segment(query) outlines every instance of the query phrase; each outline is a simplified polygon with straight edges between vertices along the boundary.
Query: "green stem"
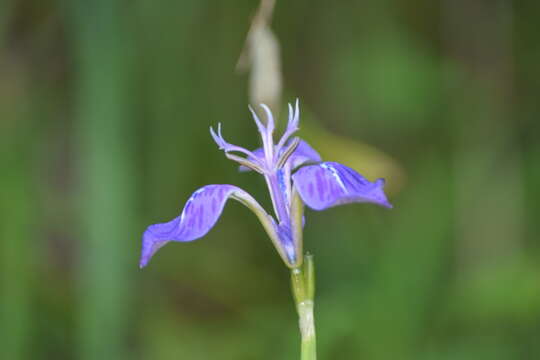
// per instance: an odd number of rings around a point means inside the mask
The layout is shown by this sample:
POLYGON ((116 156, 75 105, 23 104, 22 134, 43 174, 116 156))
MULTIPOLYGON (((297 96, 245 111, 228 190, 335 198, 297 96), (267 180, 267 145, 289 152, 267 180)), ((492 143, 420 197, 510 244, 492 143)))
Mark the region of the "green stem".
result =
POLYGON ((314 304, 315 278, 313 256, 307 253, 304 259, 304 264, 300 267, 292 269, 291 274, 292 289, 299 318, 299 325, 301 337, 301 360, 316 360, 316 338, 314 320, 314 304))

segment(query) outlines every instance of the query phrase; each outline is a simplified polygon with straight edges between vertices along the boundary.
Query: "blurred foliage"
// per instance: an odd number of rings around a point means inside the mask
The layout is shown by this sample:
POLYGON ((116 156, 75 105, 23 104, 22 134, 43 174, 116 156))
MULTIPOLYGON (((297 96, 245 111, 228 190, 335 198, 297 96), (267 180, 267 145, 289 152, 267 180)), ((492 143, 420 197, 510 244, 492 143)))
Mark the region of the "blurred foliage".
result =
MULTIPOLYGON (((298 355, 297 319, 290 293, 288 273, 255 219, 238 204, 230 204, 215 229, 198 242, 168 245, 143 272, 137 268, 140 235, 147 225, 175 217, 194 188, 210 183, 231 183, 243 187, 270 208, 264 185, 254 174, 239 174, 212 142, 207 128, 221 121, 229 141, 254 148, 259 144, 248 111, 248 76, 234 73, 258 1, 231 1, 5 0, 0 5, 0 350, 5 359, 295 359, 298 355)), ((539 3, 534 1, 406 0, 374 1, 277 1, 271 26, 280 43, 284 94, 281 101, 302 100, 302 135, 328 159, 350 164, 370 178, 386 177, 394 210, 359 205, 340 207, 322 213, 307 211, 304 247, 315 254, 318 276, 316 314, 320 359, 534 359, 540 357, 540 243, 540 162, 538 94, 540 89, 539 3)))

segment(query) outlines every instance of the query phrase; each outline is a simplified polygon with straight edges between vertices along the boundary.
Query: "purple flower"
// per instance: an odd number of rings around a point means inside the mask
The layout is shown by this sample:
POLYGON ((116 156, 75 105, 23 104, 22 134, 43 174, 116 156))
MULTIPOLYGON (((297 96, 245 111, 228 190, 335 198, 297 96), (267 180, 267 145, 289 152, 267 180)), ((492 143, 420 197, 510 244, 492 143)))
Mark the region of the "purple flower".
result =
POLYGON ((369 181, 349 167, 335 162, 322 162, 320 155, 304 141, 292 136, 298 131, 299 119, 299 107, 297 99, 294 109, 289 103, 289 115, 287 128, 277 143, 274 143, 273 134, 275 126, 271 111, 265 104, 261 105, 267 116, 266 127, 260 120, 253 109, 250 109, 262 139, 262 148, 252 151, 226 142, 222 135, 220 123, 216 132, 210 127, 210 131, 214 140, 225 153, 226 157, 239 163, 241 171, 255 171, 264 176, 273 205, 274 216, 268 214, 251 195, 236 186, 225 184, 204 186, 193 193, 185 205, 182 214, 169 222, 152 225, 144 231, 140 267, 145 267, 157 250, 170 241, 188 242, 204 236, 216 223, 228 199, 232 198, 242 203, 256 215, 284 261, 291 269, 300 266, 302 262, 302 233, 304 221, 303 212, 304 204, 315 210, 322 210, 338 205, 355 202, 365 202, 377 204, 388 208, 392 208, 383 191, 384 180, 369 181))

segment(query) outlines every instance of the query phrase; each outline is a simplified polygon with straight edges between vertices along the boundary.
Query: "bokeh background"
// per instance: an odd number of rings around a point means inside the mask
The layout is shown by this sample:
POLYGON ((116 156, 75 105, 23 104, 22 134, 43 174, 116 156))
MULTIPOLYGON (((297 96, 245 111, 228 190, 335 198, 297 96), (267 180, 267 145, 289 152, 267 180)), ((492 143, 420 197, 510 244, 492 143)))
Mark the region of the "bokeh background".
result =
MULTIPOLYGON (((270 210, 270 203, 262 179, 254 174, 238 174, 235 164, 225 159, 209 136, 208 127, 222 121, 227 140, 255 149, 259 142, 247 109, 250 96, 249 74, 234 71, 259 1, 2 0, 0 12, 0 359, 298 359, 299 337, 287 271, 254 216, 237 203, 230 202, 216 227, 204 238, 192 243, 166 245, 144 270, 137 269, 141 234, 147 225, 175 218, 194 189, 209 183, 233 183, 249 191, 270 210)), ((539 2, 498 0, 277 1, 271 24, 281 47, 283 90, 276 112, 299 96, 302 110, 302 135, 328 159, 350 164, 370 178, 386 177, 393 211, 363 204, 340 207, 320 213, 308 210, 304 246, 315 255, 318 273, 316 315, 320 359, 384 359, 491 360, 540 358, 540 146, 539 105, 540 81, 539 2)))

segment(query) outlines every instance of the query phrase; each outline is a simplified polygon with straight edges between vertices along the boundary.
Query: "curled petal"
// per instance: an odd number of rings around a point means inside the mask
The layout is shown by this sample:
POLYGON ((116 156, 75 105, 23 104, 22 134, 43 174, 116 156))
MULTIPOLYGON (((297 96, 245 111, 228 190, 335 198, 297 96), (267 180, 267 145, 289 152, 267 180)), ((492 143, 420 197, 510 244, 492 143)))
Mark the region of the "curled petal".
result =
POLYGON ((267 165, 271 163, 274 157, 273 130, 274 132, 275 125, 272 113, 268 106, 262 103, 261 106, 265 112, 267 117, 267 123, 264 134, 262 134, 262 138, 266 161, 267 165))
POLYGON ((299 130, 299 101, 297 98, 294 110, 290 103, 288 104, 289 112, 287 128, 276 146, 279 151, 294 133, 299 130))
POLYGON ((255 111, 251 106, 248 106, 249 110, 252 114, 254 120, 258 128, 263 144, 264 157, 262 159, 263 163, 268 163, 271 161, 273 154, 272 155, 273 146, 272 133, 274 128, 273 117, 269 109, 266 105, 261 104, 261 107, 267 112, 268 120, 266 128, 260 120, 255 111))
POLYGON ((315 210, 323 210, 338 205, 356 202, 367 202, 377 204, 388 208, 392 207, 383 191, 384 179, 379 179, 374 182, 369 181, 352 169, 344 165, 333 162, 324 162, 324 163, 304 167, 298 170, 293 176, 294 187, 296 188, 305 204, 315 210))
POLYGON ((262 123, 254 109, 250 106, 248 104, 248 108, 251 113, 254 120, 257 126, 259 132, 263 137, 265 133, 266 135, 266 128, 262 123))
POLYGON ((218 123, 218 129, 217 134, 211 126, 210 128, 210 132, 213 139, 218 146, 221 151, 222 149, 225 153, 232 152, 238 152, 242 153, 248 157, 255 158, 254 154, 248 150, 242 147, 235 145, 229 143, 223 138, 221 130, 221 123, 218 123))
POLYGON ((166 223, 155 224, 148 227, 143 235, 142 244, 142 251, 140 261, 140 267, 146 266, 152 256, 163 246, 170 241, 186 242, 198 239, 208 233, 210 229, 214 226, 219 218, 228 199, 232 198, 241 202, 253 211, 258 217, 268 234, 277 239, 274 227, 273 220, 256 201, 247 193, 236 186, 223 184, 225 185, 208 185, 199 189, 193 193, 185 205, 181 215, 166 223))
POLYGON ((266 132, 269 137, 271 137, 275 127, 275 123, 274 120, 273 115, 269 107, 265 104, 261 104, 260 106, 262 107, 266 114, 267 118, 266 132))

